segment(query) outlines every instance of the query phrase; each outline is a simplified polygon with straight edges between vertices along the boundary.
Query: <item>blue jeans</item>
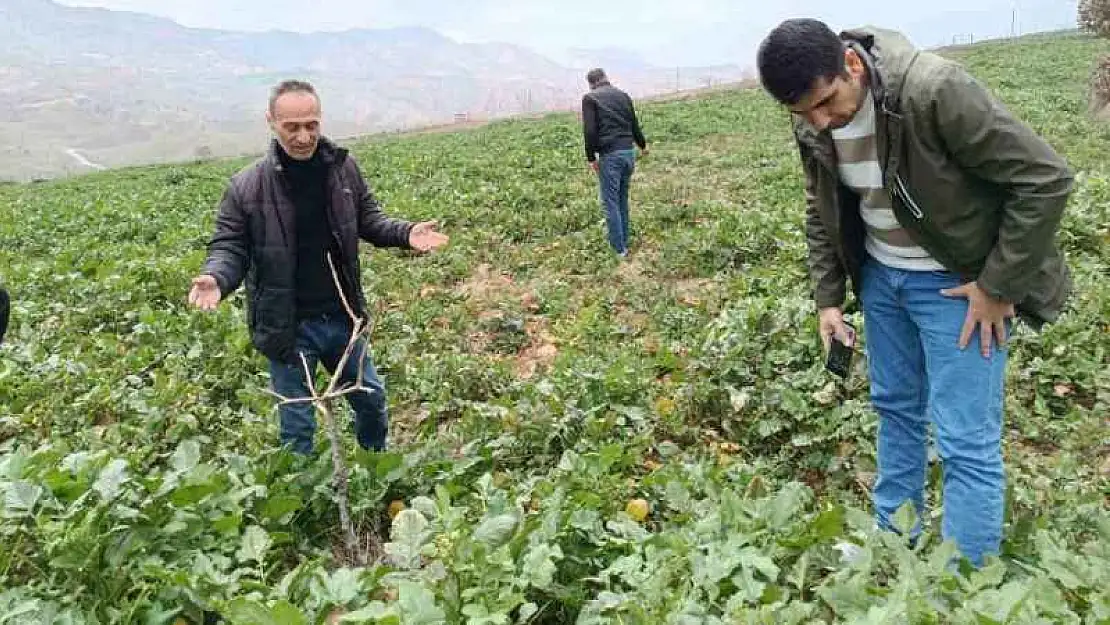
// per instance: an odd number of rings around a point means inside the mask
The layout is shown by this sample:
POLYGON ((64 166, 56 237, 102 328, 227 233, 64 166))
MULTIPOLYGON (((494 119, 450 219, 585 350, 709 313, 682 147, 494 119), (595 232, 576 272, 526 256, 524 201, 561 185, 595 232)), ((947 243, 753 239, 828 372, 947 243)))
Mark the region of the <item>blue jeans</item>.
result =
MULTIPOLYGON (((965 351, 959 348, 958 341, 968 308, 967 299, 943 297, 938 291, 961 285, 958 275, 946 272, 915 272, 894 269, 869 259, 862 270, 862 294, 872 402, 879 416, 878 443, 878 478, 872 493, 879 527, 893 531, 893 514, 909 500, 923 519, 927 456, 927 426, 931 420, 936 429, 936 442, 943 469, 943 539, 953 539, 962 553, 978 567, 986 554, 997 554, 1001 540, 1005 479, 1001 449, 1004 374, 1008 351, 994 343, 989 359, 981 355, 977 329, 965 351)), ((920 531, 920 525, 911 531, 915 538, 920 531)))
MULTIPOLYGON (((352 327, 350 321, 344 316, 329 315, 300 322, 297 331, 296 350, 298 354, 294 362, 269 361, 273 391, 288 399, 311 397, 305 376, 305 370, 299 355, 303 353, 314 376, 318 363, 322 362, 329 374, 334 372, 348 343, 352 327)), ((360 339, 342 371, 340 387, 353 385, 358 376, 360 355, 365 359, 362 385, 374 392, 349 393, 346 397, 355 414, 354 427, 357 441, 362 448, 378 451, 385 450, 388 427, 388 416, 384 385, 377 375, 366 343, 360 339)), ((313 451, 313 437, 316 429, 315 408, 309 403, 286 404, 279 408, 281 445, 290 445, 295 452, 308 455, 313 451)))
POLYGON ((605 210, 609 244, 617 254, 626 254, 628 250, 629 232, 629 201, 630 181, 635 168, 636 153, 634 149, 616 151, 601 155, 599 167, 599 180, 601 201, 605 210))

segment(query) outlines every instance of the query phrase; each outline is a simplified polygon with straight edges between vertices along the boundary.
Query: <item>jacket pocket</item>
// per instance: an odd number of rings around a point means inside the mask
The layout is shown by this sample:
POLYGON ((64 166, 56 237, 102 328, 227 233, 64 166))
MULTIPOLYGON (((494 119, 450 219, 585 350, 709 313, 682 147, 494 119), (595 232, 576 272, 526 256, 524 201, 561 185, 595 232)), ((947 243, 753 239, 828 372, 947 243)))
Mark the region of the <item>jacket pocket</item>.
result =
POLYGON ((292 289, 265 287, 259 289, 254 297, 250 315, 252 328, 252 341, 257 349, 269 358, 277 360, 287 360, 295 343, 295 306, 292 289))

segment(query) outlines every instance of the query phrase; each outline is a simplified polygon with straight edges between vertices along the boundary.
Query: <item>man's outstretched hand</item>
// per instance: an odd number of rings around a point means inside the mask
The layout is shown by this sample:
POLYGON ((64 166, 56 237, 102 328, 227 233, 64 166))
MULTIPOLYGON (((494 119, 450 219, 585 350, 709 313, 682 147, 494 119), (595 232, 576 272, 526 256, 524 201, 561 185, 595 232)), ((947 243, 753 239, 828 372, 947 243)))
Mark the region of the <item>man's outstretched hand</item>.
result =
POLYGON ((188 298, 190 304, 202 310, 210 311, 216 309, 220 301, 222 295, 218 284, 213 276, 209 275, 202 275, 193 279, 192 286, 188 298))
POLYGON ((974 332, 978 327, 980 338, 980 350, 983 357, 989 357, 991 353, 992 340, 996 340, 1000 347, 1005 345, 1007 341, 1005 320, 1015 316, 1014 304, 994 298, 981 289, 976 282, 971 282, 956 288, 942 290, 941 294, 947 297, 968 299, 969 305, 968 310, 959 340, 959 346, 962 350, 967 347, 974 332))
POLYGON ((449 240, 448 236, 436 231, 436 222, 422 222, 415 225, 410 232, 409 237, 409 245, 414 249, 423 252, 427 252, 445 245, 449 240))

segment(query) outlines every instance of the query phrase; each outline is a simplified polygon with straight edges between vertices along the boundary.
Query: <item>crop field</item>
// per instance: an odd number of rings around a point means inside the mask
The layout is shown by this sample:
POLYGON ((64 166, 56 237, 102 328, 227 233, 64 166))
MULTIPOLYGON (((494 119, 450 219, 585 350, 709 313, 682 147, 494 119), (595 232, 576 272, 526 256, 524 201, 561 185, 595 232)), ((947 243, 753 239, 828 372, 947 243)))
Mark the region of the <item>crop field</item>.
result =
POLYGON ((652 148, 632 182, 632 257, 619 264, 607 248, 595 180, 582 161, 581 131, 573 114, 498 123, 465 132, 370 139, 350 146, 389 215, 439 221, 452 243, 428 256, 363 246, 363 279, 374 314, 373 354, 388 388, 392 423, 389 453, 364 454, 345 436, 353 515, 369 564, 355 564, 341 546, 326 437, 320 432, 316 459, 304 462, 277 448, 277 418, 264 359, 248 343, 241 292, 212 314, 186 307, 188 283, 200 268, 226 180, 248 160, 116 170, 58 182, 0 186, 0 279, 13 295, 13 326, 0 352, 0 624, 317 624, 338 617, 347 623, 500 625, 511 624, 1110 623, 1110 128, 1086 117, 1086 80, 1097 53, 1110 51, 1106 40, 1044 36, 974 46, 953 53, 1067 157, 1079 177, 1059 235, 1077 283, 1068 313, 1040 334, 1018 325, 1006 381, 1007 514, 1002 558, 958 577, 945 566, 953 550, 939 538, 939 464, 932 464, 926 537, 914 548, 874 530, 868 494, 875 473, 875 424, 862 357, 846 385, 825 372, 804 263, 802 175, 786 114, 759 90, 726 91, 691 100, 646 104, 639 111, 652 148))

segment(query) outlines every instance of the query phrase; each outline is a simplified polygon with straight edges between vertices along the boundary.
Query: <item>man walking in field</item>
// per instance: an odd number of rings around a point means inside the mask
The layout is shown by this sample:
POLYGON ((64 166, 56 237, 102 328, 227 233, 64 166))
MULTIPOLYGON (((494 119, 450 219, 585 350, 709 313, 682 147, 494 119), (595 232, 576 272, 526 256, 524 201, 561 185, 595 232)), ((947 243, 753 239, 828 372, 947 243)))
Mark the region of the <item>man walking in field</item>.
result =
MULTIPOLYGON (((273 89, 266 118, 275 136, 268 154, 233 177, 220 205, 214 234, 202 275, 194 279, 188 301, 203 310, 212 310, 246 281, 249 326, 254 346, 269 359, 274 392, 289 399, 305 398, 310 395, 301 355, 313 374, 321 361, 329 372, 334 372, 351 336, 352 328, 326 257, 332 257, 345 299, 364 319, 367 313, 358 252, 359 238, 379 247, 399 247, 428 251, 446 244, 448 237, 437 232, 432 221, 415 224, 385 216, 351 155, 321 135, 321 101, 312 85, 299 81, 284 81, 273 89)), ((366 344, 359 342, 341 374, 344 385, 357 382, 360 355, 365 363, 361 385, 374 392, 349 394, 348 400, 354 412, 357 442, 365 449, 382 450, 386 447, 388 421, 385 389, 375 370, 366 344)), ((280 406, 280 441, 302 455, 311 453, 316 425, 313 406, 307 402, 280 406)))
POLYGON ((647 144, 639 124, 632 99, 627 93, 611 85, 604 71, 598 67, 587 73, 587 80, 591 90, 582 98, 582 117, 586 157, 590 167, 598 175, 601 202, 605 211, 609 244, 621 258, 627 257, 629 240, 629 203, 630 181, 634 171, 637 157, 634 146, 639 146, 644 156, 648 154, 647 144))
POLYGON ((956 63, 916 49, 896 32, 867 28, 837 34, 815 19, 796 19, 783 22, 768 35, 759 49, 758 64, 763 87, 794 114, 794 131, 806 178, 808 263, 826 349, 833 335, 849 345, 853 338, 842 317, 848 279, 863 307, 872 401, 879 415, 878 476, 873 495, 879 527, 892 530, 892 515, 908 500, 923 513, 926 470, 926 426, 934 422, 943 465, 943 531, 976 566, 999 550, 1003 520, 1004 472, 1001 450, 1004 373, 1011 319, 1018 314, 1036 328, 1058 317, 1071 291, 1070 273, 1053 241, 1074 179, 1065 161, 956 63))

